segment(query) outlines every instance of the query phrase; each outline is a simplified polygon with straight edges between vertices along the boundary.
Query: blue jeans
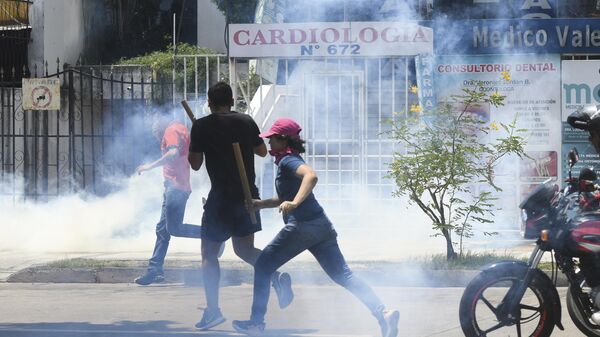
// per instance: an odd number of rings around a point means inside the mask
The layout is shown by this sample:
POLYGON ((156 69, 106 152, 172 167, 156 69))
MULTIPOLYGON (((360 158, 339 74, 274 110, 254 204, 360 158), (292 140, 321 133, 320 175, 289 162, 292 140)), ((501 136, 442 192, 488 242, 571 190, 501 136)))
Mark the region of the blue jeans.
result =
POLYGON ((267 246, 260 255, 255 264, 254 290, 251 320, 256 323, 263 323, 266 312, 269 295, 271 275, 281 266, 302 252, 308 249, 331 279, 351 292, 366 305, 375 317, 379 318, 384 308, 383 304, 370 287, 363 281, 354 275, 346 263, 337 243, 337 234, 328 218, 324 215, 316 219, 302 222, 288 223, 267 246))
POLYGON ((164 261, 168 248, 171 236, 193 238, 201 238, 201 226, 188 224, 183 224, 183 220, 187 201, 190 193, 185 191, 166 186, 163 196, 163 200, 160 220, 156 226, 156 240, 153 254, 149 261, 149 265, 148 270, 156 272, 162 273, 164 261))

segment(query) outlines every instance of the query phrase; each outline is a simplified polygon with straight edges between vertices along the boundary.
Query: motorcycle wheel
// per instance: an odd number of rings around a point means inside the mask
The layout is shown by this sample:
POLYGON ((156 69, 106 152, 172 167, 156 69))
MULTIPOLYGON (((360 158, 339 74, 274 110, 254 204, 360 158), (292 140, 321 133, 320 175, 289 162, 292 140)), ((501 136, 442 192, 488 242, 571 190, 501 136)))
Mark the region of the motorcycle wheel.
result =
MULTIPOLYGON (((589 337, 600 336, 600 326, 594 324, 578 310, 575 299, 571 292, 571 287, 570 285, 567 292, 566 301, 567 309, 570 317, 579 330, 589 337)), ((585 282, 582 283, 582 288, 586 288, 585 282)))
POLYGON ((556 320, 552 306, 552 289, 546 286, 538 278, 534 277, 520 303, 520 312, 517 318, 510 321, 500 321, 496 314, 501 308, 501 304, 512 286, 522 279, 523 274, 506 269, 495 272, 483 272, 473 279, 466 288, 461 299, 459 311, 461 327, 466 337, 493 336, 516 336, 545 337, 550 336, 554 328, 556 320))

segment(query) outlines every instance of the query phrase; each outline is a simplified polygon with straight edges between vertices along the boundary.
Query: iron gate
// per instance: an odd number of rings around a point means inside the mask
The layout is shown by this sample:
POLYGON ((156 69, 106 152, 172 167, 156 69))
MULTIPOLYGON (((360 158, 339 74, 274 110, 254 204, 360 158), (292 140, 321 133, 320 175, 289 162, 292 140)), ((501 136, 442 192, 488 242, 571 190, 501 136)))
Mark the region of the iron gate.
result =
MULTIPOLYGON (((307 143, 306 159, 319 173, 319 187, 316 191, 320 200, 325 201, 329 213, 351 214, 365 211, 360 200, 368 199, 370 205, 392 203, 394 183, 386 177, 394 151, 402 151, 401 146, 389 138, 387 121, 407 112, 408 102, 416 99, 409 89, 415 82, 414 57, 388 57, 284 59, 229 59, 228 63, 223 55, 182 55, 176 57, 177 73, 188 74, 172 86, 178 98, 188 98, 197 116, 205 114, 202 108, 206 100, 206 89, 217 80, 229 79, 234 91, 237 111, 251 115, 263 131, 278 117, 291 117, 301 121, 307 143)), ((269 196, 274 193, 274 172, 272 162, 258 160, 257 165, 257 184, 262 195, 269 196)))
MULTIPOLYGON (((131 174, 147 154, 157 151, 156 141, 151 138, 149 130, 149 116, 154 113, 156 106, 171 101, 171 84, 154 78, 150 70, 139 67, 89 66, 64 67, 61 72, 57 65, 56 73, 49 75, 47 66, 43 77, 61 78, 61 109, 52 111, 33 110, 23 110, 21 83, 4 80, 0 83, 0 191, 3 201, 24 199, 47 200, 52 197, 77 191, 83 191, 103 195, 114 189, 113 177, 131 174)), ((37 77, 37 68, 32 77, 37 77)))
POLYGON ((337 213, 338 217, 345 214, 352 217, 354 213, 369 212, 373 205, 384 205, 391 202, 394 183, 386 177, 395 151, 401 151, 400 145, 388 136, 389 124, 385 122, 395 119, 399 111, 406 111, 407 89, 410 78, 410 58, 365 58, 361 59, 326 61, 321 71, 306 72, 303 87, 303 123, 308 144, 306 160, 315 168, 320 178, 318 193, 320 199, 326 202, 330 213, 337 213))

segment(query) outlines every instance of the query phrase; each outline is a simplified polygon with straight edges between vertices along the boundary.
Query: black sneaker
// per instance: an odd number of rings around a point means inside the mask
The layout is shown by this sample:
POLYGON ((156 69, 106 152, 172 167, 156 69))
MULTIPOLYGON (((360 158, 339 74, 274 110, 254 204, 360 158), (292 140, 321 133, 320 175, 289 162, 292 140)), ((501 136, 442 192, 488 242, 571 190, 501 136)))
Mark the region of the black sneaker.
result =
POLYGON ((265 328, 265 323, 255 323, 249 320, 245 321, 234 320, 232 323, 233 328, 238 332, 246 334, 252 336, 262 336, 265 328))
POLYGON ((135 283, 141 285, 148 285, 154 283, 159 283, 164 282, 164 275, 162 272, 152 271, 149 270, 144 274, 138 277, 134 280, 135 283))
POLYGON ((278 300, 279 308, 283 309, 290 305, 293 300, 294 296, 293 291, 291 287, 291 277, 287 272, 281 273, 275 272, 272 277, 272 285, 276 293, 278 300))
POLYGON ((218 325, 226 321, 225 317, 221 313, 220 309, 208 309, 207 307, 204 311, 201 321, 196 324, 195 327, 201 330, 206 330, 218 325))
POLYGON ((379 322, 381 329, 382 337, 396 337, 398 333, 399 312, 396 310, 391 311, 387 310, 382 313, 382 317, 379 322))

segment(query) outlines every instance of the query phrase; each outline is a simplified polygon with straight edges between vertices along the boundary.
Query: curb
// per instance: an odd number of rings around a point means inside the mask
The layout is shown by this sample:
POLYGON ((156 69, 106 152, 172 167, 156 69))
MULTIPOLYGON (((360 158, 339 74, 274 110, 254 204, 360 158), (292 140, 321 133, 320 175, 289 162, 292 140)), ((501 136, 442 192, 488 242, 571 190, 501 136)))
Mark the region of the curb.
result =
MULTIPOLYGON (((410 287, 464 287, 480 272, 477 270, 422 270, 416 269, 366 268, 353 268, 353 272, 372 286, 410 287)), ((25 283, 132 283, 134 279, 145 272, 146 268, 119 268, 115 267, 99 268, 52 268, 30 267, 9 276, 6 282, 25 283)), ((332 280, 321 269, 293 268, 284 268, 281 269, 291 274, 295 284, 314 285, 327 285, 332 284, 332 280)), ((187 286, 203 286, 201 268, 174 268, 165 270, 165 283, 182 283, 187 286)), ((253 284, 253 269, 247 268, 221 268, 221 286, 232 286, 244 284, 253 284)), ((568 286, 568 282, 563 274, 558 274, 557 287, 568 286)))

